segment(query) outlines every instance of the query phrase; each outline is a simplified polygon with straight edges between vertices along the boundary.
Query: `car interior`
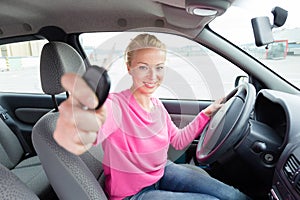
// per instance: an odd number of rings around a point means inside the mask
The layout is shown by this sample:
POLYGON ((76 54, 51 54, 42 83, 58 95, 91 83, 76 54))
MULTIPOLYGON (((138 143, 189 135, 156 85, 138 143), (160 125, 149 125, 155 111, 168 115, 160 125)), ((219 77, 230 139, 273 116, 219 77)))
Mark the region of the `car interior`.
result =
POLYGON ((37 200, 39 199, 37 195, 29 188, 25 185, 23 181, 22 181, 13 173, 6 167, 2 165, 0 165, 0 173, 1 177, 0 182, 0 186, 1 196, 0 194, 1 199, 28 199, 37 200))
POLYGON ((251 40, 243 43, 236 42, 225 34, 232 28, 238 35, 235 39, 243 35, 237 17, 232 21, 226 21, 224 35, 217 32, 220 19, 237 7, 250 6, 249 11, 254 15, 255 6, 245 0, 141 0, 89 0, 76 2, 68 0, 38 1, 19 0, 5 0, 0 3, 0 179, 0 199, 39 199, 43 200, 68 199, 109 199, 104 189, 104 177, 102 165, 103 151, 101 145, 94 146, 87 152, 79 156, 72 154, 57 144, 52 135, 59 115, 59 104, 69 97, 69 93, 61 86, 61 77, 66 73, 75 73, 82 76, 90 66, 98 66, 106 70, 111 80, 110 92, 120 91, 130 85, 124 62, 123 50, 132 37, 140 33, 151 33, 157 35, 169 46, 167 63, 169 67, 164 87, 156 93, 178 128, 183 128, 193 120, 197 114, 220 96, 224 96, 224 106, 213 117, 203 132, 185 150, 177 150, 170 146, 168 156, 169 160, 222 181, 239 189, 253 199, 300 199, 300 181, 299 122, 300 82, 298 65, 300 50, 297 28, 289 28, 287 19, 297 16, 292 10, 286 10, 276 4, 268 11, 272 18, 255 14, 249 21, 251 40))
MULTIPOLYGON (((1 164, 5 167, 11 171, 23 182, 36 194, 38 194, 42 197, 49 196, 49 193, 53 192, 42 166, 38 156, 26 157, 25 152, 20 142, 16 136, 3 120, 0 120, 1 134, 1 164)), ((10 117, 7 114, 6 117, 10 117)))

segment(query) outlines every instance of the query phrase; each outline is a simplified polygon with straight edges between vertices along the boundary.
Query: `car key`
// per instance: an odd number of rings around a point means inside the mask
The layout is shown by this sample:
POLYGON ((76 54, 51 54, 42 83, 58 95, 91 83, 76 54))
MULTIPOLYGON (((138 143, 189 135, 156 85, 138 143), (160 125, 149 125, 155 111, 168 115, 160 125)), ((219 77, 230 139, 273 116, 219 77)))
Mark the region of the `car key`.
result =
POLYGON ((110 88, 110 79, 105 68, 94 65, 93 65, 89 67, 88 67, 87 71, 84 73, 83 78, 90 87, 95 93, 97 97, 99 102, 96 108, 94 109, 97 109, 101 107, 105 101, 108 96, 110 88))

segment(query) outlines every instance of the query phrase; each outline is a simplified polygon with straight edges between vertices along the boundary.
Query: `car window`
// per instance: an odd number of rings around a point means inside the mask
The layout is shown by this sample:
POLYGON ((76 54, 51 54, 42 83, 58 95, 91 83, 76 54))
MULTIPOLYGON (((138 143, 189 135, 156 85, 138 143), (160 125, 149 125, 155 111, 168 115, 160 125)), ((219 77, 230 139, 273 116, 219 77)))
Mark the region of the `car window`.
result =
POLYGON ((299 65, 300 61, 300 22, 298 18, 298 9, 294 1, 264 1, 254 0, 252 1, 244 1, 243 3, 234 5, 228 9, 228 11, 210 23, 210 28, 224 37, 234 43, 271 69, 298 88, 300 88, 300 69, 299 65), (270 23, 273 24, 273 16, 271 10, 277 6, 278 6, 288 11, 288 16, 285 23, 282 27, 276 27, 272 29, 273 33, 274 43, 267 46, 257 47, 255 44, 254 36, 251 23, 251 18, 265 16, 269 17, 270 23), (253 7, 255 6, 255 9, 248 9, 253 7), (233 23, 225 23, 229 21, 233 23))
POLYGON ((41 50, 43 46, 48 40, 36 40, 34 41, 30 41, 14 43, 5 44, 0 46, 1 50, 0 57, 0 92, 10 92, 33 93, 42 93, 39 70, 40 62, 40 58, 41 50))
MULTIPOLYGON (((167 99, 210 100, 214 100, 223 96, 234 88, 235 80, 237 76, 246 75, 245 73, 228 61, 206 48, 193 41, 181 36, 161 33, 150 33, 157 36, 160 40, 166 44, 167 48, 167 60, 165 64, 167 67, 163 83, 154 95, 157 97, 167 99)), ((128 32, 122 33, 85 33, 80 35, 80 41, 87 56, 91 64, 105 67, 108 71, 112 83, 111 92, 116 92, 131 87, 131 79, 127 72, 127 68, 125 63, 124 52, 130 40, 136 35, 141 33, 128 32)))

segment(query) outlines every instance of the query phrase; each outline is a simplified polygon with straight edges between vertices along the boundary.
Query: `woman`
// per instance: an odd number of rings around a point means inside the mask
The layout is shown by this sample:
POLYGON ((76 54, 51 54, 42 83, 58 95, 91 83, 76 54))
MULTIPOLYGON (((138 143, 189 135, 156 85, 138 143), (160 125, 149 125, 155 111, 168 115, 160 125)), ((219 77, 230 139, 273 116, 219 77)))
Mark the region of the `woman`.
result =
POLYGON ((75 154, 82 154, 93 145, 102 144, 104 153, 103 166, 106 179, 105 181, 106 191, 110 199, 212 199, 246 199, 247 197, 239 191, 208 176, 198 173, 194 170, 177 165, 167 160, 167 152, 170 144, 177 149, 183 149, 192 142, 194 138, 198 137, 212 115, 222 106, 219 100, 201 111, 193 121, 183 129, 178 129, 172 122, 170 117, 162 104, 157 98, 153 98, 152 95, 163 81, 165 68, 166 54, 166 46, 153 35, 142 34, 135 37, 127 47, 125 54, 128 72, 131 76, 133 81, 131 88, 118 93, 111 93, 102 108, 95 111, 81 109, 83 105, 91 109, 95 108, 97 104, 97 99, 81 78, 73 74, 67 74, 62 77, 62 84, 71 93, 71 97, 60 105, 60 115, 54 135, 55 140, 66 149, 75 154))

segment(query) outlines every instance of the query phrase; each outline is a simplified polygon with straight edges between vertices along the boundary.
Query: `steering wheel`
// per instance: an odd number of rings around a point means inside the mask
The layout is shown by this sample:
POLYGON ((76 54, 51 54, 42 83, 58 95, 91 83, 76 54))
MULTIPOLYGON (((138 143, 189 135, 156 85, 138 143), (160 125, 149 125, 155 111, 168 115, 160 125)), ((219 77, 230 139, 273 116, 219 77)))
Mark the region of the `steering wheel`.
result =
POLYGON ((223 154, 230 150, 234 148, 235 144, 243 138, 246 129, 249 125, 248 121, 250 117, 252 111, 254 107, 256 95, 256 91, 253 85, 248 83, 243 83, 237 87, 226 96, 224 102, 225 102, 218 112, 216 112, 207 125, 202 133, 197 146, 196 155, 197 160, 202 164, 210 164, 214 162, 220 158, 223 154))

